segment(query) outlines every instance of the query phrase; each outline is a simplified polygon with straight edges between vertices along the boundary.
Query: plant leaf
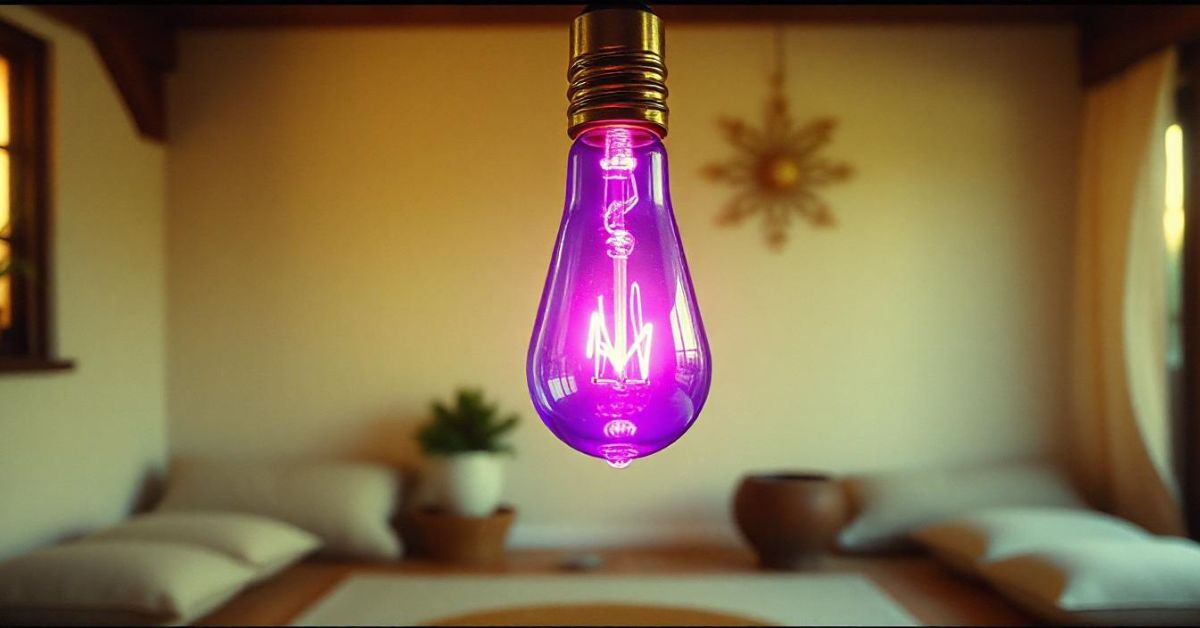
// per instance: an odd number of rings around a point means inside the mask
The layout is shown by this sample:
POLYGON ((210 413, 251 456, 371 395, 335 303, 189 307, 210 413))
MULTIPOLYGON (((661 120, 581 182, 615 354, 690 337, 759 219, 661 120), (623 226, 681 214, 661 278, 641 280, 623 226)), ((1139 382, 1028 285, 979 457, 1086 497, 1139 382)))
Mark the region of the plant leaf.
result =
POLYGON ((499 404, 488 403, 482 390, 477 388, 461 388, 455 393, 452 407, 439 401, 431 402, 432 420, 420 428, 416 436, 419 443, 426 453, 444 455, 473 451, 487 451, 501 453, 513 453, 513 448, 509 444, 500 442, 500 437, 515 428, 520 420, 515 412, 499 419, 499 404))

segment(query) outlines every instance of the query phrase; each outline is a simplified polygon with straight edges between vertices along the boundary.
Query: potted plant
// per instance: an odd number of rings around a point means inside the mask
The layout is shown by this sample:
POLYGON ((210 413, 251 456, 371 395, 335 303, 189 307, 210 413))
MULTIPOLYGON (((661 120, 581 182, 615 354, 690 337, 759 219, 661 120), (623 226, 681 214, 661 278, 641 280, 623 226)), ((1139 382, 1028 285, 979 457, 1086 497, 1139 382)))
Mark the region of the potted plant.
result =
POLYGON ((427 479, 431 486, 430 496, 436 505, 454 514, 469 517, 487 517, 495 513, 499 505, 503 480, 502 455, 513 453, 512 446, 500 441, 502 437, 516 426, 520 419, 515 414, 501 415, 496 405, 487 403, 479 389, 461 389, 456 394, 453 407, 436 401, 432 404, 433 420, 418 431, 418 440, 429 461, 427 479))
MULTIPOLYGON (((7 277, 14 278, 19 274, 25 276, 31 274, 26 272, 29 269, 18 260, 13 258, 11 252, 11 240, 7 235, 6 231, 0 230, 0 250, 8 249, 8 256, 0 259, 0 281, 7 277)), ((5 308, 12 308, 11 302, 6 302, 0 305, 0 321, 3 321, 12 312, 4 312, 5 308)), ((4 340, 5 328, 0 327, 0 349, 2 349, 4 340)))

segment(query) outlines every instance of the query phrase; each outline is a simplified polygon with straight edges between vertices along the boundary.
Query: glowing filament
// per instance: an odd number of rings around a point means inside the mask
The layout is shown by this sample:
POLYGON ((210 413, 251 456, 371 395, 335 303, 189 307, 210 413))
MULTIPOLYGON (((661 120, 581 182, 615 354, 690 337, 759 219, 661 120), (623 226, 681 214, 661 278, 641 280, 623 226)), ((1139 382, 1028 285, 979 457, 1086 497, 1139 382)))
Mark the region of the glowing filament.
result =
POLYGON ((594 383, 646 383, 652 342, 653 325, 642 321, 642 310, 639 286, 635 281, 630 287, 629 304, 630 309, 629 316, 635 330, 635 335, 632 343, 626 345, 626 335, 620 332, 626 321, 624 316, 617 317, 617 342, 613 341, 609 334, 604 312, 603 296, 598 296, 598 309, 592 313, 589 330, 586 356, 594 361, 594 383), (626 372, 630 359, 636 355, 637 373, 633 374, 626 372), (610 368, 616 376, 612 378, 603 378, 606 368, 610 368))
POLYGON ((607 254, 612 259, 613 277, 613 328, 610 334, 605 312, 603 295, 597 295, 598 308, 590 316, 586 355, 594 364, 593 382, 623 386, 630 383, 641 384, 647 383, 654 325, 644 322, 640 286, 636 281, 630 283, 627 276, 627 263, 635 245, 635 238, 625 227, 625 215, 636 206, 639 200, 634 172, 637 162, 632 153, 632 142, 629 130, 617 128, 607 131, 605 156, 600 162, 606 184, 604 194, 604 226, 609 236, 606 240, 607 254), (637 371, 633 373, 629 368, 635 355, 637 371))

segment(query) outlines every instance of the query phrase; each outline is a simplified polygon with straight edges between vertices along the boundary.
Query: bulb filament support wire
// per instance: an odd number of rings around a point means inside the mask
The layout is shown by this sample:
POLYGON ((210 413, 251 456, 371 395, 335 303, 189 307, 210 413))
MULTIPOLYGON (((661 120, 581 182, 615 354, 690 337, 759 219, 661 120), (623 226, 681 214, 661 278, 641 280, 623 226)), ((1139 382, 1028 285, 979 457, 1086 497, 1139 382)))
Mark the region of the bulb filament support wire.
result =
POLYGON ((644 322, 641 289, 637 281, 630 282, 627 275, 628 260, 635 247, 635 238, 626 228, 625 217, 639 202, 635 173, 637 161, 632 152, 632 140, 629 128, 612 128, 605 131, 605 154, 600 163, 605 183, 603 215, 604 228, 609 235, 605 243, 607 255, 611 258, 613 273, 613 327, 610 335, 603 295, 597 295, 597 308, 591 315, 585 356, 593 360, 594 368, 593 382, 624 390, 627 386, 649 383, 648 373, 653 335, 653 324, 644 322))

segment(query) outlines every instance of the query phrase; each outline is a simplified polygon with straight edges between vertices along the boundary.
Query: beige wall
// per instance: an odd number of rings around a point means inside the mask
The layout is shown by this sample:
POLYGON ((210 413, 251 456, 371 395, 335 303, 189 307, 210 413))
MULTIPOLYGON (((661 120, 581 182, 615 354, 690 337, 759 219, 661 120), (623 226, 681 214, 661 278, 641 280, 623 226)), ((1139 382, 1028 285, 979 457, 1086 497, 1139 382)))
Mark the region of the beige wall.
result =
POLYGON ((87 40, 26 8, 1 7, 0 18, 17 23, 51 44, 53 169, 52 195, 56 218, 57 319, 60 353, 78 364, 71 372, 33 375, 0 375, 0 519, 0 557, 121 518, 138 498, 145 480, 159 470, 165 457, 165 357, 164 150, 139 138, 112 84, 87 40))
POLYGON ((673 197, 714 353, 715 375, 708 406, 691 433, 667 451, 618 472, 561 446, 537 421, 526 396, 522 362, 563 200, 566 25, 555 27, 215 31, 186 34, 170 91, 172 122, 168 172, 170 442, 173 454, 369 457, 403 462, 413 455, 407 436, 432 399, 460 384, 480 384, 523 416, 507 494, 521 511, 523 542, 597 541, 677 535, 727 535, 729 493, 742 471, 788 467, 842 471, 955 463, 1053 452, 1064 409, 1065 338, 1078 109, 1073 34, 1066 27, 802 27, 789 32, 789 92, 798 117, 834 114, 842 121, 830 154, 853 162, 860 173, 852 183, 827 190, 840 224, 829 232, 799 228, 783 254, 765 250, 757 227, 718 230, 712 220, 730 191, 699 178, 702 165, 730 154, 713 124, 718 115, 760 116, 772 47, 770 28, 669 28, 673 197))

